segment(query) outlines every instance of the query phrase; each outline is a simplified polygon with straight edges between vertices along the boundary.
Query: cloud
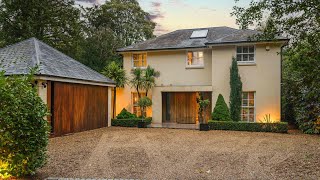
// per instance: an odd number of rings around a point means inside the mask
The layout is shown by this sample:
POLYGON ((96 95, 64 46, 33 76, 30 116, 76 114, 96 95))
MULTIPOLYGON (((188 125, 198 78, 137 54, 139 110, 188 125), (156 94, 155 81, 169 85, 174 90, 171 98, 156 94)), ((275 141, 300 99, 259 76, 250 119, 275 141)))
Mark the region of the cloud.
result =
POLYGON ((149 16, 150 20, 155 21, 155 20, 164 18, 164 12, 161 10, 162 4, 159 2, 154 1, 156 2, 151 2, 151 6, 152 10, 150 11, 149 12, 150 15, 149 16))

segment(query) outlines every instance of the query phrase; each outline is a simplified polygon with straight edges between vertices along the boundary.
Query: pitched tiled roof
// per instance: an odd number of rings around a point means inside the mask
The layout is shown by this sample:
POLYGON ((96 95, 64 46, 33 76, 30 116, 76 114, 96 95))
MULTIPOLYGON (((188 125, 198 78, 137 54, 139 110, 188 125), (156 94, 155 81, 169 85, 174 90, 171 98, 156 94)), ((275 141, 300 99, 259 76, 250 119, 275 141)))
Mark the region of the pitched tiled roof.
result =
POLYGON ((16 74, 19 75, 28 74, 31 68, 38 66, 39 67, 38 71, 36 75, 57 77, 64 78, 80 80, 89 81, 100 83, 115 84, 112 80, 86 66, 66 55, 44 43, 40 41, 35 38, 33 38, 14 44, 4 48, 0 49, 0 70, 5 70, 5 75, 12 75, 16 74))
MULTIPOLYGON (((120 52, 135 51, 152 50, 173 49, 196 48, 206 47, 207 45, 214 44, 235 43, 244 42, 248 42, 251 36, 259 33, 258 31, 252 30, 241 30, 228 27, 213 27, 209 28, 187 29, 179 30, 166 34, 162 35, 156 38, 152 39, 139 43, 126 47, 117 50, 120 52), (201 30, 203 29, 208 29, 208 33, 206 38, 190 38, 192 33, 197 30, 201 30)), ((288 40, 283 37, 278 37, 275 39, 282 40, 288 40)))

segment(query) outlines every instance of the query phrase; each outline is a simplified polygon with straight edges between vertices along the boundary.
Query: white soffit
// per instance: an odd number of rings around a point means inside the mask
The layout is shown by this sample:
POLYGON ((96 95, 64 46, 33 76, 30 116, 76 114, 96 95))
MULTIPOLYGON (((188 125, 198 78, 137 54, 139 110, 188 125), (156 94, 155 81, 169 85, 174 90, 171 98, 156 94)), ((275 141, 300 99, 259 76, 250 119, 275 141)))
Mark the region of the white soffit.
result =
POLYGON ((197 30, 193 31, 193 32, 190 38, 206 38, 208 33, 208 29, 205 29, 201 30, 197 30))

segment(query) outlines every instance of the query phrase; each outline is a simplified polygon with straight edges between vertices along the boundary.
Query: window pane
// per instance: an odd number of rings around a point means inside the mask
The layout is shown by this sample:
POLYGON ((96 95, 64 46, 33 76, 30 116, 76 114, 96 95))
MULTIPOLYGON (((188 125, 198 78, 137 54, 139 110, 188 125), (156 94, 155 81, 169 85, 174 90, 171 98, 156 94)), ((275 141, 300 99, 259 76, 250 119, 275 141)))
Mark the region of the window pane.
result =
POLYGON ((242 47, 237 47, 237 53, 242 53, 242 47))
POLYGON ((249 106, 254 106, 254 100, 252 99, 250 100, 249 101, 249 106))
POLYGON ((248 115, 244 114, 242 116, 242 120, 244 121, 248 121, 248 115))
POLYGON ((248 53, 249 52, 249 48, 247 47, 243 47, 243 53, 248 53))
POLYGON ((254 99, 254 92, 247 93, 249 94, 249 99, 254 99))
POLYGON ((145 53, 143 54, 133 54, 132 56, 133 62, 133 66, 136 67, 146 67, 147 65, 147 54, 145 53))
POLYGON ((248 100, 247 99, 243 99, 242 102, 242 106, 248 106, 248 100))
POLYGON ((199 58, 203 58, 203 52, 199 52, 198 56, 199 58))
POLYGON ((254 114, 254 108, 250 108, 249 111, 250 114, 254 114))
POLYGON ((254 61, 254 54, 250 54, 249 57, 249 61, 254 61))
POLYGON ((254 122, 254 115, 249 115, 249 122, 254 122))
POLYGON ((238 53, 237 57, 237 61, 242 61, 242 55, 239 55, 238 53))
POLYGON ((249 52, 252 53, 254 53, 254 46, 250 46, 249 48, 249 52))
POLYGON ((187 64, 188 66, 193 65, 198 65, 196 66, 203 65, 204 63, 204 53, 200 51, 198 52, 188 52, 187 59, 187 64))
POLYGON ((248 58, 248 54, 244 54, 243 57, 243 61, 248 61, 249 59, 248 58))
POLYGON ((244 99, 248 99, 248 93, 247 92, 243 92, 242 95, 243 95, 242 98, 244 99))

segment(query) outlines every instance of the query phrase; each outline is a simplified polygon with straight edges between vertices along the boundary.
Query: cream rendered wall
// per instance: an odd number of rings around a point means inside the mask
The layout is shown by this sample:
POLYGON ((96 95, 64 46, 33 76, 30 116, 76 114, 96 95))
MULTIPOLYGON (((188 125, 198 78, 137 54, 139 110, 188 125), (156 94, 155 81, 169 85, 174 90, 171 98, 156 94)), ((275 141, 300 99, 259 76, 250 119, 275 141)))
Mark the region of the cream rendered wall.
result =
MULTIPOLYGON (((37 86, 38 90, 38 94, 39 96, 46 105, 47 103, 47 86, 44 87, 42 84, 47 84, 47 81, 43 80, 36 80, 38 81, 37 86)), ((46 116, 43 118, 47 120, 47 116, 46 116)))
MULTIPOLYGON (((168 51, 147 52, 147 64, 159 71, 160 71, 160 77, 156 81, 156 86, 148 96, 153 99, 153 107, 148 109, 147 115, 153 117, 153 123, 162 123, 162 116, 161 112, 162 108, 161 92, 167 92, 174 89, 181 91, 193 91, 195 87, 196 89, 200 90, 202 86, 207 88, 209 86, 211 90, 212 77, 211 68, 211 49, 198 49, 204 51, 204 68, 196 69, 195 68, 191 69, 186 68, 186 50, 168 51), (163 91, 159 91, 160 89, 163 91)), ((124 108, 132 112, 132 106, 131 93, 136 91, 126 84, 125 88, 118 89, 117 92, 116 114, 120 113, 120 111, 124 108)), ((132 67, 132 53, 124 53, 123 56, 123 65, 129 78, 131 77, 130 74, 132 67)))
MULTIPOLYGON (((281 98, 280 86, 281 80, 281 57, 280 55, 281 45, 270 45, 270 50, 266 52, 266 44, 259 45, 256 45, 255 59, 256 63, 255 65, 238 65, 243 87, 243 91, 255 91, 256 121, 263 120, 264 114, 270 114, 273 121, 280 121, 281 114, 280 110, 281 110, 280 104, 281 98)), ((214 104, 220 92, 222 94, 228 105, 229 101, 230 86, 229 84, 230 68, 232 57, 236 55, 235 46, 226 46, 222 47, 213 47, 212 52, 212 68, 213 100, 214 104)))

